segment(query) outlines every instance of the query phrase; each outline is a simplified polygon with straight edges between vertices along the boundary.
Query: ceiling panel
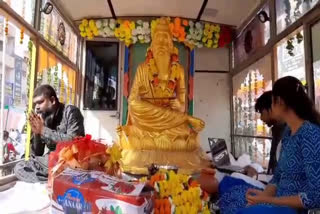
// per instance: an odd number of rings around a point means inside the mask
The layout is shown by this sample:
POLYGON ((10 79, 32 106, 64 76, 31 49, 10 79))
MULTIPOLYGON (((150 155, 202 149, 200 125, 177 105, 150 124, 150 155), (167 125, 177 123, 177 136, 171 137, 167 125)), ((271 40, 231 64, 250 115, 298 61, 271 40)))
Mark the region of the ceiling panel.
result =
POLYGON ((120 16, 175 16, 192 18, 196 18, 201 7, 203 1, 201 0, 142 0, 113 0, 112 2, 114 7, 115 13, 120 16))
POLYGON ((209 0, 206 9, 212 9, 217 10, 216 15, 215 17, 206 16, 206 15, 202 16, 203 21, 204 20, 231 25, 235 26, 239 26, 251 13, 256 7, 260 4, 261 0, 209 0))
MULTIPOLYGON (((191 18, 196 18, 204 0, 127 0, 112 0, 113 7, 117 16, 177 16, 191 18)), ((212 22, 236 26, 240 26, 240 25, 260 2, 262 0, 209 0, 204 14, 201 19, 212 22)), ((74 20, 78 20, 90 17, 94 18, 99 17, 111 17, 111 13, 108 6, 107 0, 56 0, 62 5, 72 18, 74 20)))
POLYGON ((73 20, 79 20, 83 18, 90 17, 110 17, 111 15, 109 8, 109 7, 106 0, 57 0, 62 7, 66 10, 73 20))

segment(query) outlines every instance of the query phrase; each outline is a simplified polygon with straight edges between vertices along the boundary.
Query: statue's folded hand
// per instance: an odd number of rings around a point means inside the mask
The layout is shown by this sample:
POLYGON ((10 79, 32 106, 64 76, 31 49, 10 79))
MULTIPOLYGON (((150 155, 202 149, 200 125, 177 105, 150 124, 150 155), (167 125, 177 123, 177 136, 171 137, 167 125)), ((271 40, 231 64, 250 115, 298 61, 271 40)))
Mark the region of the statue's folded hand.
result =
POLYGON ((205 126, 205 122, 200 119, 190 116, 189 116, 188 120, 190 124, 196 132, 200 132, 205 126))
POLYGON ((170 105, 171 109, 179 111, 182 111, 182 106, 181 102, 177 99, 173 99, 171 100, 170 101, 170 105))
POLYGON ((146 87, 144 86, 140 86, 138 92, 139 92, 139 96, 142 96, 148 93, 148 91, 146 87))

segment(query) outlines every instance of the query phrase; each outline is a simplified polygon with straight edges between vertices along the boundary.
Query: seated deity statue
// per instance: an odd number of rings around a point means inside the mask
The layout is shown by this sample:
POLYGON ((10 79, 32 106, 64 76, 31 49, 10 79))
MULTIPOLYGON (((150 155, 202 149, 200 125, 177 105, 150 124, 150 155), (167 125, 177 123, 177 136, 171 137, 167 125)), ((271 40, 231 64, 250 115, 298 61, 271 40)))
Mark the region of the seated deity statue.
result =
POLYGON ((125 171, 136 174, 146 173, 148 166, 152 164, 163 165, 173 165, 186 173, 193 173, 208 165, 208 162, 204 156, 200 148, 198 133, 205 127, 205 123, 201 120, 190 115, 186 112, 186 85, 185 72, 183 66, 179 64, 177 47, 175 49, 169 26, 169 21, 165 18, 161 18, 158 23, 153 33, 151 45, 147 52, 145 62, 138 66, 130 92, 128 103, 128 115, 127 124, 118 128, 118 132, 121 146, 123 150, 122 154, 123 158, 123 166, 125 171))

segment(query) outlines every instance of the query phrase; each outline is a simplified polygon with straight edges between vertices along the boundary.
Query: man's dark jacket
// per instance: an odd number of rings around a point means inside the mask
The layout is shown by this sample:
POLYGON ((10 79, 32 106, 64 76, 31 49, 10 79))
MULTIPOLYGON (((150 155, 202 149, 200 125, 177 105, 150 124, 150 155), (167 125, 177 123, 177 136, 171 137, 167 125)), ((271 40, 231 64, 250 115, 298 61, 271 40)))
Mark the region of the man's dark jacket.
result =
POLYGON ((80 111, 77 107, 70 105, 65 105, 59 102, 59 106, 56 111, 52 114, 45 118, 45 125, 42 137, 39 135, 34 135, 32 138, 32 149, 33 153, 37 156, 43 156, 45 149, 46 145, 50 151, 54 151, 58 142, 71 140, 75 137, 83 136, 85 135, 84 126, 84 119, 80 111))

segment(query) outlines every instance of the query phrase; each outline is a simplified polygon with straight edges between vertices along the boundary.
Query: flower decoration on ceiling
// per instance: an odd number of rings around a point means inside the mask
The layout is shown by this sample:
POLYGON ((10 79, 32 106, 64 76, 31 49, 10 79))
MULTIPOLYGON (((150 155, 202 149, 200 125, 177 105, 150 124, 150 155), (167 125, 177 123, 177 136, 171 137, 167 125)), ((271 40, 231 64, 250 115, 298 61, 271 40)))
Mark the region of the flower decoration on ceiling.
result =
POLYGON ((97 25, 99 35, 105 38, 108 37, 114 37, 114 34, 117 22, 115 19, 109 19, 111 20, 105 19, 101 20, 97 20, 96 23, 96 27, 97 25))
MULTIPOLYGON (((154 19, 149 21, 136 20, 138 21, 107 19, 91 20, 83 19, 79 26, 81 36, 88 39, 92 39, 95 37, 102 37, 106 38, 111 37, 115 37, 124 42, 126 46, 130 46, 131 44, 142 43, 150 43, 155 28, 158 23, 158 19, 154 19)), ((206 22, 195 22, 191 20, 183 19, 177 17, 173 19, 168 17, 170 30, 174 41, 183 43, 192 50, 194 47, 200 48, 204 47, 211 48, 215 48, 224 47, 232 42, 232 33, 230 28, 206 22)))
POLYGON ((93 20, 88 21, 87 19, 84 19, 79 26, 80 34, 82 37, 86 37, 90 40, 94 38, 94 37, 99 35, 99 31, 96 25, 96 22, 93 20))
POLYGON ((132 37, 132 30, 135 29, 135 23, 134 21, 122 20, 118 20, 118 28, 117 26, 114 33, 115 35, 115 37, 119 39, 119 40, 124 42, 126 46, 130 46, 133 42, 132 37))
POLYGON ((218 44, 220 36, 220 27, 219 25, 215 25, 207 23, 206 23, 204 28, 202 41, 204 45, 205 46, 209 48, 218 48, 218 44))
POLYGON ((146 43, 150 43, 151 41, 151 31, 149 22, 140 20, 139 19, 136 23, 136 28, 132 30, 132 36, 133 44, 137 43, 135 42, 146 43))
POLYGON ((200 48, 204 47, 203 46, 202 40, 203 32, 203 25, 199 22, 194 23, 193 21, 189 21, 189 27, 187 33, 186 41, 185 42, 190 46, 194 46, 200 48))
POLYGON ((188 23, 185 19, 182 24, 182 20, 179 18, 175 18, 173 23, 169 23, 171 24, 169 25, 173 38, 175 41, 184 42, 186 37, 185 27, 188 26, 188 23))
POLYGON ((224 26, 222 26, 220 30, 220 35, 219 42, 218 44, 220 48, 224 47, 232 42, 232 33, 230 29, 224 26))

